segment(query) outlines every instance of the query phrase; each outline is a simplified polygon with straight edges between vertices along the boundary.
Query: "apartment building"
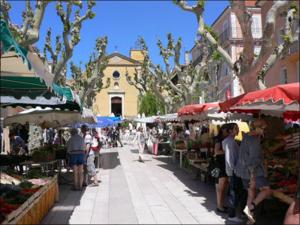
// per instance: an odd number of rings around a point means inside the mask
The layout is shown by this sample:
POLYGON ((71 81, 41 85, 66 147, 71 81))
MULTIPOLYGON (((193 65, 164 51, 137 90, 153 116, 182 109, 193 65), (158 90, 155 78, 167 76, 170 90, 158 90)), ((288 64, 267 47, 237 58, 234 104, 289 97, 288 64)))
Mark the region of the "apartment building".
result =
MULTIPOLYGON (((243 37, 240 25, 237 18, 235 14, 232 10, 230 6, 227 6, 224 10, 219 16, 213 23, 211 27, 218 36, 218 40, 221 45, 229 54, 234 62, 238 59, 243 50, 244 43, 243 42, 243 37)), ((224 100, 227 98, 233 97, 242 93, 239 87, 238 81, 233 79, 231 70, 229 66, 223 61, 220 65, 219 72, 216 76, 217 82, 218 99, 215 100, 224 100)), ((259 54, 261 48, 262 32, 262 24, 261 9, 255 3, 257 2, 252 0, 253 1, 244 1, 247 7, 252 16, 253 21, 252 26, 252 33, 255 43, 255 54, 259 54)), ((201 57, 201 47, 194 46, 191 51, 192 61, 195 65, 199 61, 199 57, 201 57)))
MULTIPOLYGON (((229 54, 234 62, 238 59, 244 48, 243 37, 240 25, 237 18, 235 14, 229 5, 223 12, 215 21, 212 25, 212 29, 219 35, 219 42, 222 46, 229 54)), ((223 100, 227 98, 233 97, 241 94, 241 90, 239 89, 239 85, 237 79, 232 79, 232 72, 228 65, 224 61, 221 65, 218 76, 218 88, 221 93, 220 98, 223 100)), ((261 47, 262 33, 262 24, 261 9, 255 5, 255 1, 244 1, 247 7, 252 16, 252 35, 254 39, 255 45, 254 52, 258 55, 260 51, 261 47)))
MULTIPOLYGON (((283 57, 279 58, 269 71, 267 73, 265 77, 265 82, 267 87, 269 87, 280 84, 291 83, 296 82, 300 82, 299 59, 299 40, 292 44, 286 53, 283 57)), ((275 35, 272 41, 279 45, 283 42, 283 31, 285 24, 285 15, 283 12, 287 10, 287 7, 280 12, 278 12, 276 19, 275 35)), ((267 13, 273 4, 273 0, 259 0, 255 5, 261 8, 262 22, 263 26, 264 26, 266 18, 267 13)), ((295 25, 294 30, 296 30, 296 34, 299 39, 299 23, 297 20, 294 25, 295 25)), ((292 0, 290 4, 293 4, 292 0)))

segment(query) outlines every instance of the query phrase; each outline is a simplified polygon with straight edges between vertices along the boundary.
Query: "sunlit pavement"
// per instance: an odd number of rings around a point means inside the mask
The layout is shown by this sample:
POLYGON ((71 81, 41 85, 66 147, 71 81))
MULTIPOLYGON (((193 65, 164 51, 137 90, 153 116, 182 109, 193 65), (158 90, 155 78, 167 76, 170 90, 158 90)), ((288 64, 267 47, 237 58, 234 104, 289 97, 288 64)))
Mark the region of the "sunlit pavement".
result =
POLYGON ((155 157, 151 155, 145 155, 145 162, 143 163, 137 161, 138 156, 136 147, 126 146, 121 148, 106 149, 102 150, 102 167, 98 174, 102 183, 97 187, 87 187, 83 192, 71 191, 69 186, 61 186, 60 201, 57 203, 43 220, 43 224, 152 224, 225 224, 225 218, 215 213, 216 206, 215 201, 215 190, 213 184, 207 184, 195 179, 195 174, 191 174, 179 169, 177 164, 172 164, 170 157, 164 156, 155 157))

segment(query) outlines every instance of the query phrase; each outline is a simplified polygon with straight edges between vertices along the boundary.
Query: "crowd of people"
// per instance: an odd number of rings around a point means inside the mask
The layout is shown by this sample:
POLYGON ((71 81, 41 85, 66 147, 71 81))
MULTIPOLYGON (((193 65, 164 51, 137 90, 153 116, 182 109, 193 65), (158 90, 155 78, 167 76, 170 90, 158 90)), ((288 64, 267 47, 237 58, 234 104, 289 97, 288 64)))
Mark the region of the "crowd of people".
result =
MULTIPOLYGON (((173 148, 179 142, 183 142, 187 147, 189 140, 199 140, 202 147, 207 147, 211 151, 204 154, 200 150, 200 158, 206 158, 210 155, 213 159, 211 169, 211 176, 215 178, 216 186, 217 212, 222 213, 227 213, 229 222, 235 222, 242 223, 243 221, 239 215, 246 216, 252 225, 256 222, 254 212, 258 205, 265 199, 272 195, 272 191, 270 187, 264 167, 263 156, 263 152, 261 146, 261 139, 264 135, 268 124, 263 119, 257 119, 250 124, 250 132, 243 133, 241 142, 235 139, 239 132, 239 126, 235 123, 227 123, 219 126, 217 135, 213 137, 207 126, 202 126, 202 128, 190 129, 186 126, 158 127, 147 128, 130 126, 126 128, 119 126, 96 130, 83 125, 80 130, 74 129, 70 130, 71 136, 67 143, 68 165, 72 168, 74 184, 72 190, 82 190, 83 186, 87 185, 98 186, 99 181, 95 164, 95 156, 99 156, 100 149, 104 146, 107 148, 118 147, 123 147, 124 144, 136 144, 138 148, 138 162, 144 162, 144 152, 149 141, 152 143, 152 153, 156 154, 159 141, 163 140, 164 135, 170 140, 170 144, 173 148), (241 208, 240 212, 236 211, 241 208)), ((25 131, 26 127, 18 127, 10 132, 11 150, 11 154, 20 155, 28 153, 27 142, 28 144, 28 129, 27 136, 25 131)), ((46 129, 43 136, 44 144, 56 144, 57 139, 61 140, 59 131, 52 129, 46 129)))
POLYGON ((258 119, 251 123, 249 133, 243 133, 242 141, 240 142, 235 139, 239 132, 239 126, 235 123, 228 123, 218 127, 218 134, 213 137, 207 126, 202 126, 202 128, 188 129, 187 126, 179 127, 174 127, 170 136, 172 146, 180 142, 184 143, 186 148, 193 148, 193 146, 188 147, 189 141, 199 141, 200 144, 199 153, 200 158, 213 158, 210 168, 210 172, 216 181, 216 191, 217 207, 216 211, 220 213, 227 213, 229 222, 243 222, 239 215, 246 216, 251 223, 255 223, 254 212, 258 204, 271 195, 272 193, 264 168, 263 161, 263 154, 260 141, 264 134, 267 124, 264 120, 258 119), (237 212, 238 207, 242 209, 242 212, 237 212), (227 207, 224 205, 227 201, 227 207), (204 148, 206 151, 202 152, 204 148))
POLYGON ((228 219, 232 222, 243 222, 243 220, 237 216, 236 209, 240 207, 243 211, 242 214, 246 215, 248 219, 251 223, 255 223, 254 211, 257 205, 272 194, 263 163, 263 153, 260 143, 260 139, 264 134, 267 125, 265 121, 258 119, 251 123, 249 133, 244 133, 240 144, 237 143, 235 139, 239 132, 239 126, 235 123, 224 124, 220 129, 219 133, 215 139, 214 153, 215 161, 215 167, 219 169, 219 174, 217 180, 217 211, 219 212, 228 213, 228 219), (226 189, 229 189, 228 202, 228 209, 224 206, 226 193, 226 189))

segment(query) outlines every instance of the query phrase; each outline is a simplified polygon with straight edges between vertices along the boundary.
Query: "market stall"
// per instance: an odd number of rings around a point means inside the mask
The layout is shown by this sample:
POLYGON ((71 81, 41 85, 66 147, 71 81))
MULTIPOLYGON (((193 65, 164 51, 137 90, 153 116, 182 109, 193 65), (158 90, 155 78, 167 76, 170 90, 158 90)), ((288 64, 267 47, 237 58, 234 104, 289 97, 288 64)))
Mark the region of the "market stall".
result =
POLYGON ((273 196, 286 203, 290 204, 295 197, 297 186, 298 172, 300 157, 300 130, 299 126, 300 116, 300 88, 299 83, 290 83, 292 84, 280 85, 270 88, 264 90, 256 91, 244 94, 231 99, 220 104, 221 110, 225 111, 238 112, 254 111, 266 120, 269 125, 270 129, 266 131, 266 136, 262 142, 262 146, 264 151, 265 169, 267 171, 268 177, 271 183, 271 187, 274 191, 273 196), (274 120, 279 117, 282 120, 282 126, 278 128, 278 123, 274 120), (287 128, 287 124, 284 124, 283 121, 288 122, 296 122, 287 128), (272 135, 268 135, 268 132, 272 133, 272 135))
POLYGON ((49 177, 44 177, 40 173, 39 178, 35 178, 34 174, 29 174, 25 176, 21 176, 13 173, 12 171, 6 172, 1 171, 0 175, 1 177, 1 183, 0 187, 1 191, 0 202, 0 224, 39 224, 52 206, 58 200, 59 194, 58 189, 57 176, 49 177))
MULTIPOLYGON (((47 127, 54 126, 58 127, 68 123, 83 119, 82 121, 89 122, 96 120, 90 118, 82 107, 78 96, 74 93, 70 87, 64 87, 53 83, 54 75, 50 73, 48 65, 43 63, 30 45, 28 50, 20 47, 12 36, 5 21, 1 20, 1 65, 0 88, 0 105, 3 111, 12 107, 22 107, 26 108, 41 107, 38 109, 31 109, 28 111, 22 112, 14 117, 6 118, 7 114, 0 115, 5 117, 4 125, 21 124, 29 122, 47 127)), ((60 169, 60 159, 65 157, 65 151, 64 147, 59 145, 53 146, 44 145, 28 154, 24 155, 23 147, 17 146, 18 151, 14 155, 0 154, 0 160, 1 164, 0 169, 0 224, 39 224, 52 206, 58 199, 59 192, 58 187, 58 176, 60 169)), ((7 135, 5 138, 6 143, 11 143, 7 135)))
MULTIPOLYGON (((205 123, 204 121, 208 120, 208 115, 214 115, 214 118, 217 118, 216 113, 218 113, 219 107, 219 102, 213 102, 211 103, 200 104, 188 105, 183 107, 178 110, 178 116, 182 122, 184 122, 190 125, 190 139, 184 142, 180 141, 176 141, 175 145, 174 154, 178 151, 181 153, 184 149, 184 156, 185 164, 189 165, 197 169, 197 176, 200 175, 203 180, 206 181, 208 176, 208 167, 209 163, 208 159, 211 155, 212 143, 208 129, 205 133, 200 132, 199 127, 205 123), (198 131, 194 130, 197 126, 198 131)), ((182 156, 179 161, 182 165, 182 156)), ((221 116, 218 117, 221 118, 221 116)))
POLYGON ((91 111, 87 109, 83 109, 82 113, 78 111, 65 111, 48 108, 42 109, 38 107, 37 108, 25 110, 13 116, 8 117, 4 119, 4 125, 7 126, 11 125, 15 123, 22 124, 26 123, 39 125, 45 127, 63 127, 70 124, 74 124, 78 122, 87 123, 95 123, 96 119, 91 111))

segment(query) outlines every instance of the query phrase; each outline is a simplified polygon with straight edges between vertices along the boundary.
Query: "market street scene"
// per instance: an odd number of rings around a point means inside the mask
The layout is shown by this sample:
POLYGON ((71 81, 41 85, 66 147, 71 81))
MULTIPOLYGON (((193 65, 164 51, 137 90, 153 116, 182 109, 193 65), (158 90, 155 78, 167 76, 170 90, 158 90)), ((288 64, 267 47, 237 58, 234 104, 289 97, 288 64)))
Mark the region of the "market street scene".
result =
POLYGON ((51 1, 41 0, 0 0, 1 20, 0 133, 0 224, 254 224, 300 224, 300 107, 299 0, 294 0, 217 0, 124 1, 120 0, 51 1))

